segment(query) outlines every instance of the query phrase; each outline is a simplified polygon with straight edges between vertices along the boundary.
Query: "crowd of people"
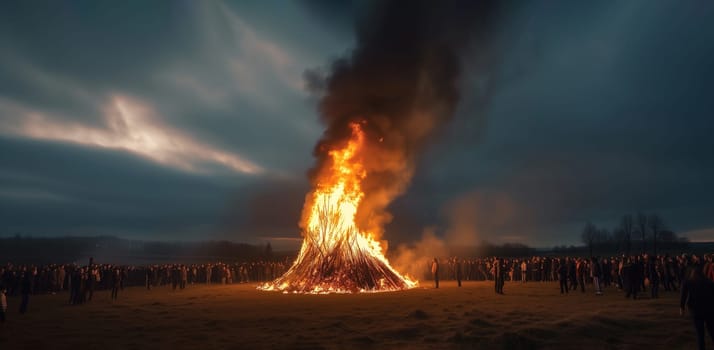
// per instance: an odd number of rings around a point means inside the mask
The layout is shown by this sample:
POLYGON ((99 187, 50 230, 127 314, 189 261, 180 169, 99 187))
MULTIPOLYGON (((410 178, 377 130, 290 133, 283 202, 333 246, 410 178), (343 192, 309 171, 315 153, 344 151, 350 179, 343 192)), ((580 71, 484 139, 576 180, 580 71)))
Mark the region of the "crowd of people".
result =
POLYGON ((656 256, 643 254, 639 255, 601 258, 597 257, 588 258, 580 257, 554 257, 540 256, 525 258, 501 258, 497 257, 466 259, 455 257, 429 260, 424 266, 422 280, 433 279, 464 281, 494 281, 498 286, 497 291, 502 291, 502 282, 508 281, 524 283, 529 282, 559 282, 560 292, 564 294, 577 290, 585 292, 586 288, 594 288, 595 294, 601 294, 603 289, 613 285, 625 292, 626 297, 635 299, 649 287, 649 296, 656 299, 659 295, 660 287, 666 291, 677 291, 693 266, 702 265, 703 273, 714 281, 714 255, 660 255, 656 256), (440 271, 437 276, 435 270, 440 271))
POLYGON ((169 287, 173 289, 184 289, 189 284, 227 284, 271 281, 284 273, 289 266, 289 261, 260 261, 236 263, 182 264, 161 264, 142 266, 103 264, 96 264, 90 259, 90 263, 84 266, 77 264, 19 265, 9 263, 0 267, 0 322, 4 322, 8 296, 21 296, 20 313, 27 312, 30 296, 39 294, 68 292, 68 304, 78 305, 91 301, 96 290, 111 290, 111 300, 118 299, 119 292, 126 287, 141 286, 149 290, 159 287, 169 287))
MULTIPOLYGON (((504 294, 504 283, 558 282, 561 294, 592 289, 596 295, 602 295, 604 289, 614 286, 628 298, 636 299, 649 290, 649 298, 658 298, 660 287, 666 291, 681 292, 681 307, 688 305, 694 317, 699 341, 703 342, 704 327, 714 333, 714 255, 642 255, 599 258, 538 256, 526 258, 504 258, 498 257, 463 259, 455 257, 429 260, 424 266, 423 280, 433 279, 435 287, 439 288, 439 280, 455 280, 460 288, 463 281, 494 281, 495 293, 504 294), (690 282, 698 276, 702 277, 700 282, 690 282), (698 315, 696 310, 711 310, 698 315)), ((168 264, 139 266, 96 264, 91 260, 85 267, 77 264, 23 265, 8 264, 0 267, 0 322, 4 322, 8 296, 21 295, 20 313, 27 312, 30 295, 68 291, 68 304, 78 305, 91 301, 95 290, 111 290, 111 299, 116 300, 120 291, 129 286, 141 286, 149 290, 162 286, 180 290, 191 284, 224 284, 266 282, 281 276, 290 267, 290 261, 260 261, 235 263, 185 264, 168 264)))
POLYGON ((439 259, 435 258, 425 264, 425 275, 431 274, 435 288, 439 288, 439 280, 444 278, 457 280, 457 286, 461 288, 462 280, 493 280, 496 294, 504 294, 505 281, 525 283, 529 282, 559 282, 560 294, 566 294, 579 289, 584 294, 587 286, 593 289, 596 295, 603 295, 603 288, 614 286, 624 293, 625 297, 635 299, 649 288, 649 297, 655 299, 659 297, 660 285, 666 291, 678 292, 680 296, 680 314, 683 315, 688 309, 695 327, 698 346, 701 350, 705 349, 705 328, 714 342, 714 255, 697 256, 684 254, 680 256, 641 254, 643 255, 604 258, 594 257, 589 258, 575 257, 535 257, 523 259, 505 259, 498 257, 478 259, 461 259, 453 257, 444 261, 444 272, 440 266, 439 259))

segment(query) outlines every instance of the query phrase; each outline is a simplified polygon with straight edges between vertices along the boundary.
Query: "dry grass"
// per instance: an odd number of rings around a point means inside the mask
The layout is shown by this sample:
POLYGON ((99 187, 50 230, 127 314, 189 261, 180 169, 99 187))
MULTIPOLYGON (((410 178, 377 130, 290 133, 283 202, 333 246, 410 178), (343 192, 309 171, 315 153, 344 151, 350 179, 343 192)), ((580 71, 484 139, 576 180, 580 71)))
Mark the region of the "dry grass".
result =
POLYGON ((612 287, 602 297, 578 292, 560 296, 557 283, 507 283, 504 296, 496 295, 490 282, 467 282, 461 289, 446 281, 440 289, 420 288, 403 292, 348 295, 289 295, 255 290, 255 285, 206 286, 190 286, 185 290, 175 292, 163 287, 148 292, 142 288, 130 288, 120 293, 118 302, 111 303, 108 292, 98 292, 91 303, 80 306, 66 305, 67 294, 31 297, 29 313, 22 315, 17 314, 18 298, 10 298, 9 322, 0 326, 0 349, 145 349, 274 348, 307 349, 396 348, 536 349, 695 349, 693 328, 689 319, 678 316, 678 295, 664 292, 659 300, 628 300, 612 287))

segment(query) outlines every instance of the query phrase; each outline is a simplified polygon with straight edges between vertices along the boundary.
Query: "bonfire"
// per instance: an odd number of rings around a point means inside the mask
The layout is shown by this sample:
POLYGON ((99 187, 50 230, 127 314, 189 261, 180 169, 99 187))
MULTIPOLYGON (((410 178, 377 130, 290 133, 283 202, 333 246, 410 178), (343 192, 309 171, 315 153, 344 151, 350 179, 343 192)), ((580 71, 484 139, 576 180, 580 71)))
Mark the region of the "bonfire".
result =
POLYGON ((302 247, 297 258, 289 270, 282 276, 271 282, 258 286, 261 290, 301 293, 344 293, 397 291, 415 287, 417 282, 397 272, 388 262, 380 244, 372 232, 362 232, 355 223, 355 217, 364 194, 361 189, 361 182, 367 175, 358 156, 364 144, 364 134, 359 124, 351 123, 351 137, 344 148, 329 151, 329 161, 320 173, 315 187, 306 199, 307 221, 304 226, 302 247))

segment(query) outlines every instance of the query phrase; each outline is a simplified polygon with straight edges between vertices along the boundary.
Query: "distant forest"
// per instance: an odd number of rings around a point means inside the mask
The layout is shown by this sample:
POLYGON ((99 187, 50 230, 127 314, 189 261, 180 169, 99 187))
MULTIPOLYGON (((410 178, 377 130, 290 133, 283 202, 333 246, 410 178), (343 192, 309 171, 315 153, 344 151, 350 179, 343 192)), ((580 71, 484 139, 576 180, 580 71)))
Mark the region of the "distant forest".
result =
POLYGON ((617 255, 622 254, 627 255, 644 253, 655 254, 674 254, 686 252, 711 252, 712 244, 693 244, 685 237, 680 237, 673 231, 668 228, 663 218, 657 214, 650 214, 638 213, 637 215, 627 214, 622 217, 614 228, 599 227, 591 222, 586 223, 580 235, 583 246, 557 246, 552 249, 554 253, 564 254, 579 253, 583 255, 617 255))
POLYGON ((6 262, 43 264, 48 263, 76 263, 86 264, 90 256, 97 263, 143 264, 158 263, 196 263, 221 261, 225 262, 254 261, 264 259, 283 259, 293 253, 273 252, 270 244, 260 246, 226 241, 182 242, 169 242, 128 240, 110 236, 90 237, 66 237, 50 238, 24 237, 18 235, 10 238, 0 238, 0 263, 6 262))
MULTIPOLYGON (((282 252, 275 252, 270 245, 254 245, 227 241, 177 242, 129 240, 110 236, 41 238, 16 235, 16 237, 0 238, 0 265, 7 262, 40 264, 55 263, 71 263, 86 264, 91 256, 96 263, 131 264, 179 263, 230 262, 294 259, 298 251, 282 252)), ((611 256, 625 254, 638 254, 642 252, 664 254, 698 253, 698 254, 714 252, 714 242, 706 243, 692 243, 667 228, 660 216, 639 214, 637 216, 627 215, 623 216, 618 226, 611 230, 587 222, 580 235, 583 245, 557 246, 549 249, 535 248, 519 243, 510 243, 499 245, 484 242, 480 246, 462 247, 449 247, 450 256, 469 257, 499 256, 508 257, 524 257, 540 255, 561 256, 565 255, 578 256, 611 256)))

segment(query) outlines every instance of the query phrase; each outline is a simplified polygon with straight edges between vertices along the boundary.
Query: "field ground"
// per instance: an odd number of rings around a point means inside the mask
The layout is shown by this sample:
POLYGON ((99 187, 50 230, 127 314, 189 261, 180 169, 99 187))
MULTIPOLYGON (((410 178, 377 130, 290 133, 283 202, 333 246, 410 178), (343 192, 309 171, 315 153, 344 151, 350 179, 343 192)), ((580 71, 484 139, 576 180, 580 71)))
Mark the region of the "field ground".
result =
POLYGON ((463 288, 457 288, 454 282, 444 282, 439 290, 423 287, 403 292, 348 295, 291 295, 257 291, 254 284, 215 286, 188 286, 184 291, 161 287, 149 291, 136 287, 120 292, 118 301, 112 303, 108 291, 96 292, 92 302, 78 306, 67 305, 68 294, 32 296, 27 315, 18 315, 19 297, 9 298, 8 322, 0 325, 0 349, 6 349, 252 349, 272 348, 306 349, 397 348, 452 349, 692 349, 696 347, 693 327, 689 318, 678 316, 678 294, 662 292, 660 299, 627 300, 613 287, 606 289, 604 296, 577 292, 560 296, 557 283, 506 283, 504 295, 496 295, 490 282, 465 282, 463 288))

